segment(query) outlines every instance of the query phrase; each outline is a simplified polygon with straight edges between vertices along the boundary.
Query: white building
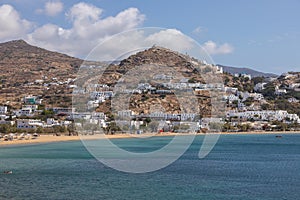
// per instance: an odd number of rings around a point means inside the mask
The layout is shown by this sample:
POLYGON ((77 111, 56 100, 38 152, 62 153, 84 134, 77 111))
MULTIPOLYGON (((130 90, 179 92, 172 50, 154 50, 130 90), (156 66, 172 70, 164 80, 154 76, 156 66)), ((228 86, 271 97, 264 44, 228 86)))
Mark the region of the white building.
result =
POLYGON ((290 114, 286 111, 282 110, 274 111, 270 110, 267 110, 263 111, 251 111, 239 112, 231 111, 227 112, 227 117, 236 117, 244 119, 250 119, 252 118, 257 120, 258 119, 265 121, 275 121, 275 120, 279 121, 283 121, 287 119, 289 119, 292 121, 300 122, 299 116, 295 114, 290 114))
POLYGON ((43 124, 41 120, 29 119, 18 119, 17 122, 17 128, 20 129, 34 129, 40 126, 43 126, 43 124))
POLYGON ((7 106, 0 106, 0 114, 6 114, 8 109, 7 110, 7 106))
POLYGON ((38 99, 38 97, 30 95, 29 96, 25 96, 23 99, 23 102, 26 104, 41 104, 42 103, 42 99, 38 99))
POLYGON ((252 79, 252 76, 249 74, 245 74, 245 73, 241 75, 242 77, 247 78, 250 80, 252 79))
POLYGON ((105 97, 107 99, 113 97, 114 94, 113 91, 95 91, 91 93, 90 96, 92 98, 97 99, 101 97, 105 97))
POLYGON ((56 120, 53 118, 47 118, 46 124, 52 126, 59 125, 61 124, 57 121, 59 120, 56 120))
POLYGON ((2 125, 5 124, 10 125, 14 125, 15 123, 15 121, 12 121, 0 120, 0 124, 2 125))
POLYGON ((91 117, 92 119, 101 120, 106 120, 107 118, 107 116, 102 112, 92 112, 92 116, 91 117))
POLYGON ((224 99, 229 101, 229 103, 232 103, 234 101, 238 101, 239 99, 239 97, 233 94, 229 94, 231 95, 226 95, 225 94, 224 99))
POLYGON ((224 87, 224 91, 227 93, 229 93, 236 94, 238 90, 238 88, 232 87, 224 87))
POLYGON ((38 105, 26 105, 22 106, 22 109, 27 109, 29 108, 33 111, 31 112, 35 112, 38 108, 38 105))
POLYGON ((121 110, 123 111, 118 111, 117 114, 119 118, 129 118, 134 115, 134 112, 131 110, 121 110))
POLYGON ((252 98, 256 101, 260 101, 264 100, 264 98, 263 94, 259 93, 250 93, 250 97, 254 97, 252 98))
POLYGON ((289 84, 289 89, 293 89, 300 88, 300 83, 292 83, 294 84, 289 84))
POLYGON ((33 112, 32 108, 28 107, 29 108, 25 107, 22 107, 22 109, 16 111, 15 113, 18 117, 21 116, 27 116, 28 117, 33 116, 34 112, 33 112))
POLYGON ((298 103, 299 101, 299 100, 293 97, 291 98, 289 98, 288 101, 290 103, 298 103))
POLYGON ((268 83, 257 83, 254 88, 254 92, 255 91, 259 92, 265 89, 265 85, 268 83))
POLYGON ((88 110, 89 109, 97 108, 99 105, 100 101, 98 100, 94 100, 92 101, 88 101, 87 106, 88 110))
POLYGON ((216 73, 221 74, 223 74, 223 67, 217 66, 216 67, 216 73))
POLYGON ((72 113, 71 118, 74 119, 82 119, 87 120, 91 119, 92 114, 88 112, 75 112, 77 113, 72 113))
POLYGON ((280 89, 278 88, 280 87, 276 86, 275 91, 275 95, 279 95, 277 96, 282 95, 283 95, 287 93, 287 90, 285 89, 280 89))
POLYGON ((69 115, 73 113, 74 111, 75 113, 75 108, 66 108, 58 107, 54 107, 52 108, 47 108, 47 110, 51 110, 52 109, 54 113, 59 114, 65 114, 69 115))

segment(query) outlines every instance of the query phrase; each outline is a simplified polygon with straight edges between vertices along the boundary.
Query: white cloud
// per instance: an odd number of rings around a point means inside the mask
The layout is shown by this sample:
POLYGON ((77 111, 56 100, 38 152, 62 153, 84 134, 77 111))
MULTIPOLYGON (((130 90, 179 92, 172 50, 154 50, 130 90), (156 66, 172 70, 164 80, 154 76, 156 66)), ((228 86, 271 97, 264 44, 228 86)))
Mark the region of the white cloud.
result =
MULTIPOLYGON (((0 7, 0 40, 5 40, 23 37, 30 43, 47 49, 64 53, 74 56, 83 58, 87 56, 98 44, 103 43, 100 48, 95 51, 99 56, 98 60, 110 60, 115 59, 127 52, 131 52, 137 50, 141 50, 141 47, 150 47, 153 45, 163 46, 177 51, 186 53, 195 48, 193 41, 178 30, 174 29, 137 29, 112 38, 113 35, 129 30, 137 28, 144 22, 145 16, 136 8, 129 8, 120 12, 114 16, 102 17, 103 10, 93 5, 81 2, 72 6, 66 14, 67 18, 71 23, 71 27, 67 28, 61 27, 55 24, 45 24, 39 27, 36 27, 33 31, 29 33, 32 27, 32 23, 24 19, 21 19, 17 11, 11 5, 4 5, 0 7)), ((233 47, 227 43, 220 45, 208 40, 203 46, 206 51, 210 54, 226 54, 233 52, 233 47)))
POLYGON ((225 43, 221 45, 219 45, 212 41, 208 41, 204 43, 202 47, 210 54, 212 55, 221 54, 227 54, 232 53, 234 49, 233 46, 227 43, 225 43))
POLYGON ((131 54, 144 49, 144 48, 148 48, 154 45, 161 46, 174 50, 174 51, 185 52, 192 49, 195 44, 192 40, 179 31, 175 29, 164 29, 146 28, 144 29, 138 29, 123 33, 114 37, 110 38, 101 44, 99 47, 95 48, 91 55, 90 54, 89 59, 96 60, 105 60, 109 61, 116 60, 120 60, 121 58, 125 58, 131 54))
POLYGON ((74 21, 75 20, 81 21, 84 20, 89 20, 94 21, 98 20, 103 11, 102 9, 94 6, 93 5, 81 2, 82 3, 75 4, 70 10, 67 14, 67 15, 70 19, 74 21))
POLYGON ((177 51, 181 51, 183 50, 190 49, 192 46, 192 40, 191 40, 181 32, 179 30, 173 29, 166 29, 168 30, 163 30, 157 33, 155 33, 146 38, 146 42, 151 44, 156 43, 158 44, 156 45, 164 46, 177 51))
POLYGON ((38 9, 37 8, 36 13, 40 14, 44 14, 48 16, 51 16, 52 17, 57 15, 62 12, 64 7, 63 3, 59 0, 55 0, 57 1, 50 1, 46 2, 43 9, 38 9))
POLYGON ((0 7, 0 28, 1 26, 0 33, 0 40, 14 39, 22 37, 31 29, 33 24, 25 19, 21 19, 19 13, 10 5, 5 4, 1 6, 0 7))
POLYGON ((119 13, 115 16, 111 16, 101 19, 102 9, 86 3, 79 3, 72 6, 72 7, 67 13, 67 17, 72 21, 72 26, 69 30, 54 24, 47 24, 37 28, 27 37, 28 42, 48 49, 63 52, 75 56, 79 56, 81 57, 88 54, 95 45, 109 37, 120 32, 138 27, 144 21, 145 17, 137 8, 129 8, 119 13))

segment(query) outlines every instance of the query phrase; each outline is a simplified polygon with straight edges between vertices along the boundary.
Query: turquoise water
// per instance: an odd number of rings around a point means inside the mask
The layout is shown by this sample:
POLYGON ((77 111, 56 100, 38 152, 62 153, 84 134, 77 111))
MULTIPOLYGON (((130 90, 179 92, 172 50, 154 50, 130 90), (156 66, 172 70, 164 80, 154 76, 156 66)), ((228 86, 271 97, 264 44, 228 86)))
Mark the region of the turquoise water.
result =
MULTIPOLYGON (((273 135, 234 135, 228 135, 222 136, 213 150, 205 159, 198 159, 198 153, 203 137, 198 136, 187 152, 178 160, 171 165, 161 170, 145 174, 129 174, 116 171, 105 166, 97 161, 86 151, 81 142, 68 142, 26 146, 0 148, 0 171, 13 170, 14 173, 10 175, 0 174, 0 199, 114 199, 210 199, 232 200, 237 199, 248 200, 300 199, 300 134, 296 135, 285 135, 281 138, 277 138, 273 135)), ((156 137, 139 145, 136 140, 124 139, 117 139, 113 141, 130 150, 138 152, 144 146, 143 150, 150 151, 158 148, 169 141, 170 137, 156 137)))

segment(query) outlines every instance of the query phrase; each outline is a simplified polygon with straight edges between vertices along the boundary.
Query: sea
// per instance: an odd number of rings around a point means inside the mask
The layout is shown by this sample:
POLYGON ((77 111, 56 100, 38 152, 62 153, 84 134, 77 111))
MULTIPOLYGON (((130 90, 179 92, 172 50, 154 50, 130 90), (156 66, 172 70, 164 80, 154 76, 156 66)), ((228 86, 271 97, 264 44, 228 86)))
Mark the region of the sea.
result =
MULTIPOLYGON (((80 141, 64 142, 18 146, 0 147, 0 200, 10 199, 19 200, 42 200, 53 199, 62 200, 87 199, 138 200, 149 199, 154 200, 159 199, 166 200, 183 199, 188 200, 192 199, 223 200, 295 200, 300 199, 300 134, 284 135, 280 138, 270 135, 222 135, 213 149, 205 158, 199 160, 198 155, 204 136, 197 136, 188 150, 176 161, 170 165, 160 170, 148 173, 136 174, 121 172, 110 168, 101 163, 91 155, 80 141), (2 174, 6 170, 12 170, 14 174, 2 174)), ((173 137, 154 137, 140 144, 137 140, 127 139, 115 139, 112 141, 123 148, 134 152, 155 150, 168 143, 173 137)))

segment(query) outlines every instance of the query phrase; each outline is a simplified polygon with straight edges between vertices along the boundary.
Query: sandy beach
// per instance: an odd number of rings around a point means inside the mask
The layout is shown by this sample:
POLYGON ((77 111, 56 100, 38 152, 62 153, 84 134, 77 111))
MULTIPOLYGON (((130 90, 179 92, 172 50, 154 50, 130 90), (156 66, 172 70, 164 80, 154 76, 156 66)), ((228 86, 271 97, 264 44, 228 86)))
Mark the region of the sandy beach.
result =
MULTIPOLYGON (((10 146, 15 145, 34 144, 43 143, 60 142, 71 141, 78 141, 84 138, 85 139, 100 139, 104 137, 110 139, 131 138, 141 138, 154 137, 152 136, 158 137, 167 136, 190 135, 194 135, 196 134, 180 133, 175 133, 165 132, 167 133, 147 134, 138 135, 126 134, 105 135, 101 135, 77 136, 61 136, 45 135, 41 135, 38 137, 34 139, 25 139, 21 140, 15 139, 11 141, 3 141, 3 139, 0 140, 0 147, 10 146)), ((210 133, 197 133, 196 135, 216 134, 225 135, 238 135, 257 134, 273 134, 277 135, 288 134, 300 134, 300 132, 288 131, 284 132, 280 131, 276 132, 232 132, 210 133)))

